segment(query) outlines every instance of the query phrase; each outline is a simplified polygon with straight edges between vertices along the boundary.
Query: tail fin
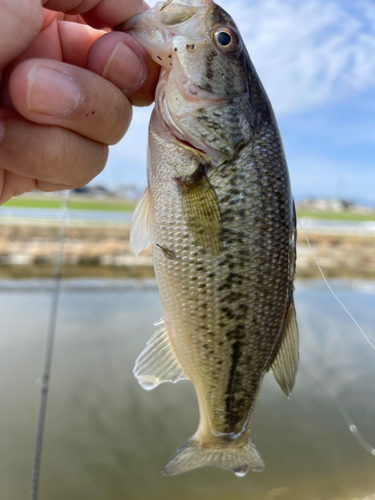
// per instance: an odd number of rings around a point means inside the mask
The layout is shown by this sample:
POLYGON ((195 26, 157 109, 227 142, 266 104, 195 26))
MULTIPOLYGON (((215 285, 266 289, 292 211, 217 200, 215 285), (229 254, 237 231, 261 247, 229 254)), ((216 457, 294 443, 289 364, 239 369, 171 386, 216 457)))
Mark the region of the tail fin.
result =
POLYGON ((206 447, 202 445, 200 441, 193 436, 193 437, 180 447, 163 468, 162 475, 174 475, 187 472, 193 469, 205 466, 216 466, 233 471, 237 477, 244 477, 250 468, 255 471, 261 471, 264 467, 264 462, 251 438, 245 445, 241 446, 232 442, 229 444, 220 440, 217 446, 206 447))

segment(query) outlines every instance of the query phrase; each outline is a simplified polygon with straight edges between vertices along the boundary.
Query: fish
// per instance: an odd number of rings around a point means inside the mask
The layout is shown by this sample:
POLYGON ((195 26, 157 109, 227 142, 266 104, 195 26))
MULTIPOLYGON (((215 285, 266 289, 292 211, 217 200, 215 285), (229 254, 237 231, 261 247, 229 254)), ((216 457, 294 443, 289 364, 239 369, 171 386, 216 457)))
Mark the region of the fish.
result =
POLYGON ((161 67, 149 129, 147 172, 148 185, 133 213, 130 241, 136 255, 151 243, 155 270, 164 317, 155 324, 158 328, 136 361, 134 373, 143 389, 150 390, 162 383, 188 379, 194 384, 201 418, 196 433, 179 448, 162 470, 163 475, 174 475, 204 466, 216 466, 233 471, 240 478, 250 470, 261 471, 265 463, 250 436, 250 425, 264 375, 271 371, 285 394, 289 396, 295 382, 299 353, 298 329, 293 295, 296 258, 296 214, 282 141, 272 106, 253 65, 235 22, 221 7, 210 0, 167 0, 134 17, 118 28, 134 36, 161 67))

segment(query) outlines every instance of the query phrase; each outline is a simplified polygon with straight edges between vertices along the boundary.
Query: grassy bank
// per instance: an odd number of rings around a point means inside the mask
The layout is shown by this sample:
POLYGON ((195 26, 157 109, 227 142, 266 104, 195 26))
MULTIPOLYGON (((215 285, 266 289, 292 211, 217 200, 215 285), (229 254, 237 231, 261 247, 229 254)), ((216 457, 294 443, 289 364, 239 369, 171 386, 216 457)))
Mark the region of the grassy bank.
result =
MULTIPOLYGON (((111 211, 124 212, 132 212, 136 202, 113 198, 115 199, 108 198, 103 200, 91 198, 80 198, 72 197, 69 203, 69 209, 86 210, 111 211)), ((306 217, 315 219, 349 221, 375 221, 375 214, 359 214, 348 212, 335 212, 303 210, 297 210, 297 215, 299 218, 306 217)), ((3 205, 6 207, 30 208, 51 209, 59 209, 61 205, 59 198, 47 198, 43 196, 21 196, 13 198, 3 205)))
MULTIPOLYGON (((155 276, 153 266, 104 266, 82 265, 63 265, 61 269, 61 279, 74 278, 118 278, 139 279, 154 278, 155 276)), ((53 275, 54 265, 45 265, 28 265, 24 266, 16 265, 0 265, 0 279, 51 279, 53 275)))
MULTIPOLYGON (((135 202, 129 202, 121 200, 112 200, 80 199, 73 199, 69 203, 69 208, 72 210, 88 210, 109 211, 132 212, 135 206, 135 202)), ((61 207, 61 203, 59 199, 40 198, 34 197, 30 198, 24 197, 14 197, 3 205, 6 207, 50 209, 57 209, 61 207)))
POLYGON ((357 222, 366 221, 375 221, 375 214, 360 214, 348 212, 333 212, 301 210, 297 210, 297 217, 299 218, 306 217, 314 219, 329 220, 352 221, 359 221, 357 222))

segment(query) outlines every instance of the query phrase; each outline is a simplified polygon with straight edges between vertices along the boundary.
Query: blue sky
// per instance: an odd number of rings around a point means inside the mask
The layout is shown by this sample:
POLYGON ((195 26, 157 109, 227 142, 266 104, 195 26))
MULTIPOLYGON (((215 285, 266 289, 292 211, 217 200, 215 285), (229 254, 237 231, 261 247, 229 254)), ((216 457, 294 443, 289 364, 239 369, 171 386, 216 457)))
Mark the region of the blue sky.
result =
MULTIPOLYGON (((375 205, 375 2, 371 0, 277 0, 226 0, 224 7, 232 15, 239 27, 253 62, 266 89, 277 116, 285 147, 294 194, 297 200, 307 196, 340 197, 375 205)), ((135 109, 133 123, 126 137, 117 145, 111 148, 110 157, 105 171, 92 182, 113 186, 131 183, 142 188, 146 183, 146 164, 147 125, 151 108, 135 109)))

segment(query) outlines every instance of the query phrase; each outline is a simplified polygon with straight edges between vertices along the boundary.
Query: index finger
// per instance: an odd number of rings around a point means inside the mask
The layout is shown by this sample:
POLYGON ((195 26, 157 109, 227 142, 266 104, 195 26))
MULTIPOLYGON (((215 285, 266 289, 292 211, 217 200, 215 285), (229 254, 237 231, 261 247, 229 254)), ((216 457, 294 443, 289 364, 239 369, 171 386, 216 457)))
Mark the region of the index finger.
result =
POLYGON ((93 27, 97 28, 112 27, 117 25, 137 14, 144 11, 143 0, 53 0, 43 0, 44 7, 52 10, 65 12, 73 15, 80 14, 85 21, 93 27))

